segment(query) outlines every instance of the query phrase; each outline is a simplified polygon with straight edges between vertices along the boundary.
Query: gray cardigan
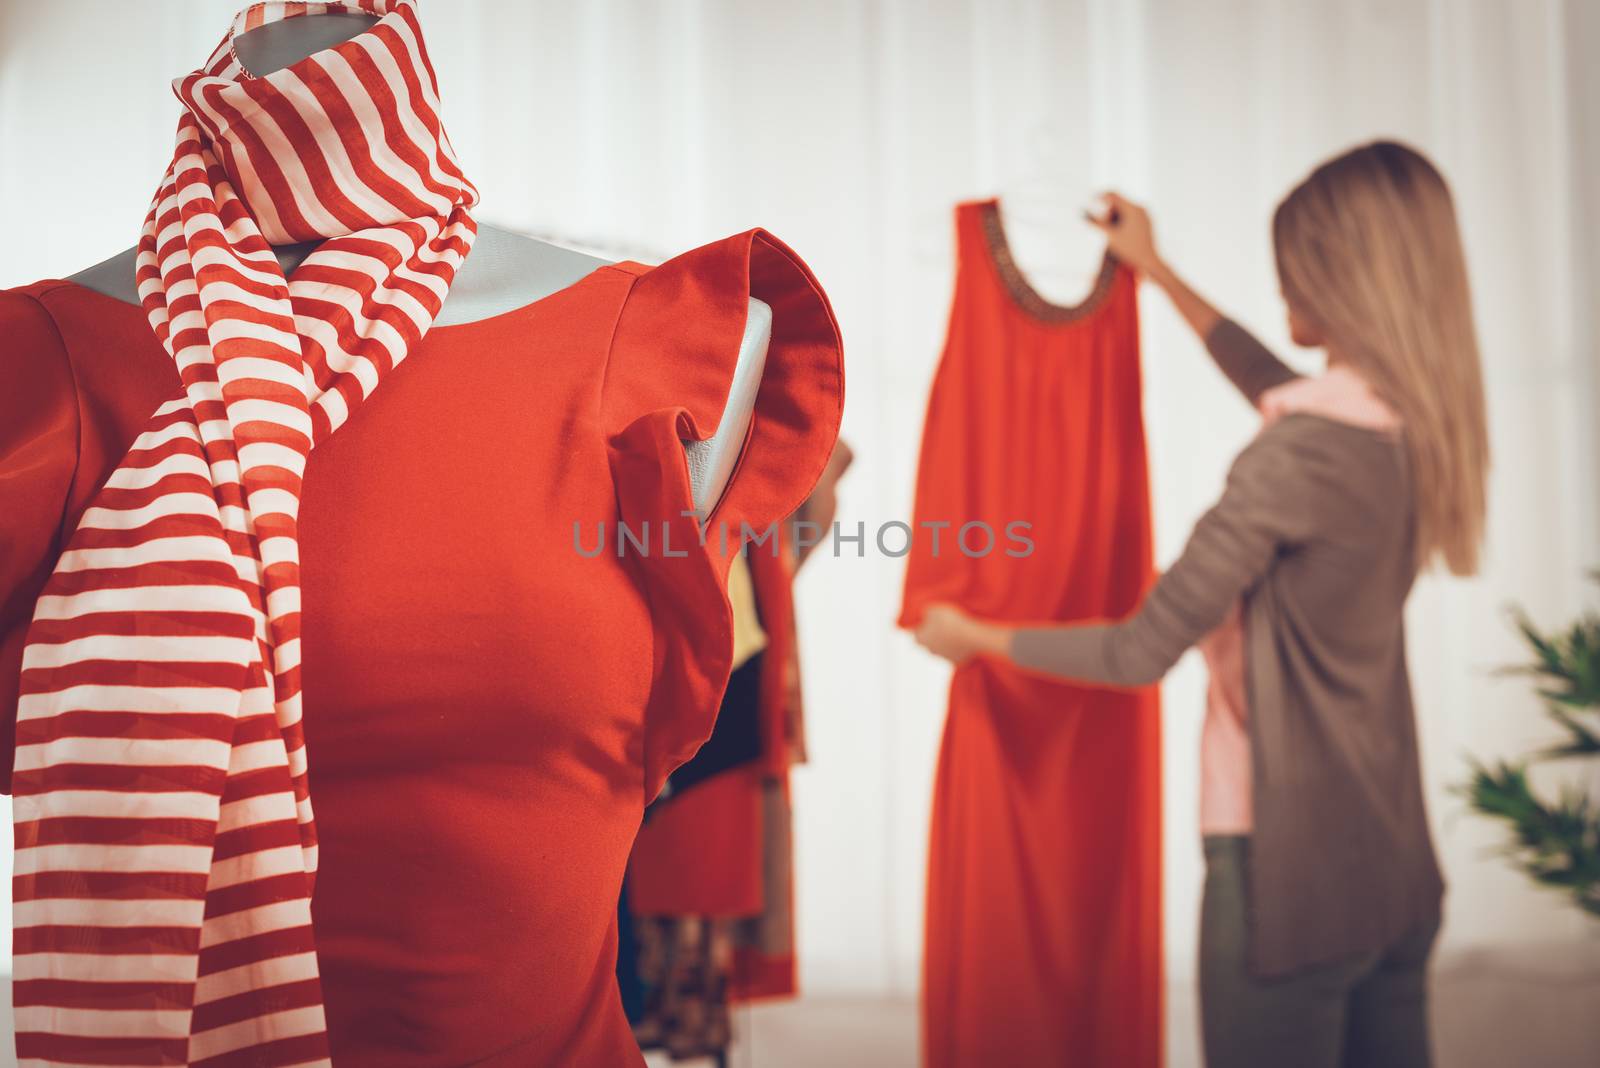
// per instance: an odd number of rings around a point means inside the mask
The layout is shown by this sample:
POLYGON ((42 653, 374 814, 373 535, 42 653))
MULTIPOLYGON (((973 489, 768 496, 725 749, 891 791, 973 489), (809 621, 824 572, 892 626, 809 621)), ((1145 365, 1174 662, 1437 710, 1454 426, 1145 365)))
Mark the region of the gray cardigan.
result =
MULTIPOLYGON (((1252 754, 1254 827, 1250 876, 1252 969, 1269 977, 1386 946, 1411 929, 1438 919, 1443 889, 1424 810, 1416 732, 1405 653, 1403 607, 1415 575, 1413 494, 1402 439, 1308 414, 1290 414, 1265 429, 1235 458, 1221 499, 1199 520, 1181 556, 1156 583, 1135 615, 1116 624, 1023 629, 1013 639, 1010 656, 1021 667, 1092 683, 1132 687, 1156 681, 1242 597, 1244 606, 1246 692, 1252 754)), ((1206 340, 1215 361, 1253 404, 1262 391, 1295 375, 1238 325, 1224 319, 1206 340)))

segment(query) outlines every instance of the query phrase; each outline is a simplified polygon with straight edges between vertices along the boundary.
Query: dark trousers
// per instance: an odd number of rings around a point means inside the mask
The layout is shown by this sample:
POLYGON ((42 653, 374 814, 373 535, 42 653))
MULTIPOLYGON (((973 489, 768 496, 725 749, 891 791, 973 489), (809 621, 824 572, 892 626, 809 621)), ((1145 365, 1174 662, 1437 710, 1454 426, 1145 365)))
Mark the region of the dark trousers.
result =
POLYGON ((1208 835, 1204 842, 1206 869, 1200 937, 1200 995, 1206 1068, 1427 1068, 1431 1064, 1427 1018, 1427 961, 1439 927, 1436 922, 1407 934, 1386 949, 1303 970, 1282 978, 1260 979, 1252 976, 1247 965, 1249 837, 1208 835))

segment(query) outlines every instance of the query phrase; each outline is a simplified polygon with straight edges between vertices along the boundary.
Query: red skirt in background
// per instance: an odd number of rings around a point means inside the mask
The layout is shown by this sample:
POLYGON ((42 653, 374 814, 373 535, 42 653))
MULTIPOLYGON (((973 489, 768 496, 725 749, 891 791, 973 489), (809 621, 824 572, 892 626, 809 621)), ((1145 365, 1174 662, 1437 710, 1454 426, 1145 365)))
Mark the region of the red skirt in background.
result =
POLYGON ((751 716, 761 743, 753 758, 667 794, 652 806, 634 844, 628 867, 628 906, 638 919, 679 917, 708 922, 732 921, 717 932, 726 935, 728 959, 716 969, 725 976, 729 1002, 793 995, 797 991, 793 901, 793 861, 789 769, 805 757, 792 586, 792 555, 787 538, 782 537, 747 550, 755 599, 768 642, 752 667, 760 672, 753 703, 725 700, 718 717, 751 716))

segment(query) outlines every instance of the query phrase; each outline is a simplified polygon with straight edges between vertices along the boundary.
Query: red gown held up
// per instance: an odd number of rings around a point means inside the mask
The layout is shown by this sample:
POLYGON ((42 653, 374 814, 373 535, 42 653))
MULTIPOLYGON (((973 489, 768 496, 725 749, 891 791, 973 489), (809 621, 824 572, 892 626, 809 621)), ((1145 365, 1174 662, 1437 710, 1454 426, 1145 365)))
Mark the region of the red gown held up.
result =
MULTIPOLYGON (((644 804, 710 734, 732 657, 726 568, 743 522, 763 531, 802 503, 828 462, 841 416, 843 381, 838 333, 827 299, 803 262, 769 233, 752 231, 703 246, 658 266, 611 264, 534 304, 475 322, 434 327, 348 424, 316 449, 306 469, 302 510, 305 731, 321 858, 311 907, 334 1063, 349 1068, 643 1066, 616 988, 617 895, 644 804), (774 327, 748 439, 702 545, 697 541, 683 440, 709 437, 722 415, 752 295, 772 306, 774 327), (618 556, 619 522, 650 545, 618 556)), ((15 715, 22 643, 38 592, 81 514, 155 408, 179 390, 178 375, 140 308, 60 280, 0 292, 0 586, 0 707, 15 715)), ((0 729, 0 776, 8 790, 13 731, 0 729)))
MULTIPOLYGON (((983 1068, 1006 1065, 1138 1068, 1161 1063, 1161 1016, 1159 704, 1155 689, 1123 692, 1061 684, 981 658, 955 670, 934 793, 927 892, 923 1019, 924 1063, 931 1068, 983 1068)), ((917 483, 915 544, 909 557, 900 626, 915 627, 928 604, 949 600, 982 617, 1031 622, 1116 618, 1133 611, 1152 576, 1151 524, 1142 421, 1135 278, 1108 257, 1092 293, 1074 308, 1050 304, 1028 285, 1010 257, 995 200, 957 207, 958 269, 947 343, 931 390, 917 483)))

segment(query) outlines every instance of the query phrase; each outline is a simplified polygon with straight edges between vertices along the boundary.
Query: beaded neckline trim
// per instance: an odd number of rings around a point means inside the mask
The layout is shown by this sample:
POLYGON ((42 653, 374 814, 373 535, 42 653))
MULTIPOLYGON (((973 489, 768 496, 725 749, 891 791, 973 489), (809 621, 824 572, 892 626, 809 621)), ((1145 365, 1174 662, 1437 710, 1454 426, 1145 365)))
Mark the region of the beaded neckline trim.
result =
POLYGON ((1103 257, 1100 270, 1090 291, 1083 300, 1073 305, 1062 305, 1051 302, 1035 289, 1015 262, 1004 228, 998 201, 987 201, 979 207, 986 246, 1003 286, 1015 302, 1024 310, 1039 319, 1055 323, 1075 321, 1093 314, 1110 294, 1115 277, 1117 260, 1108 250, 1103 257))

